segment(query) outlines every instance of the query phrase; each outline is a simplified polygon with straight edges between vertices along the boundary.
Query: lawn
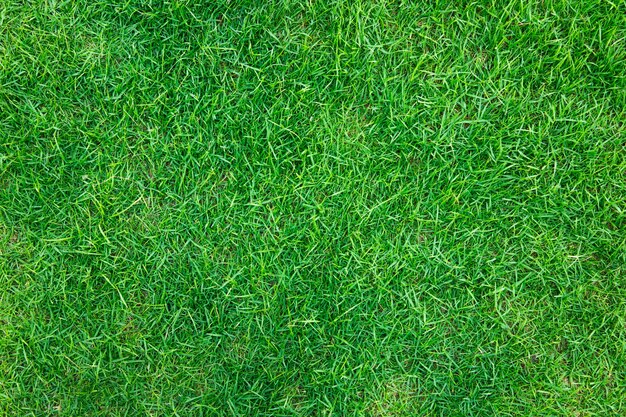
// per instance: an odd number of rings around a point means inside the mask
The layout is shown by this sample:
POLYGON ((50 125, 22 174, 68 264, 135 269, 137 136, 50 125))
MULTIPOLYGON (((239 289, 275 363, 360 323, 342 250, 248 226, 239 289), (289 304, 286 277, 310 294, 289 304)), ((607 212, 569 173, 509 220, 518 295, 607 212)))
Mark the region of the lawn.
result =
POLYGON ((379 1, 0 0, 0 416, 626 416, 626 0, 379 1))

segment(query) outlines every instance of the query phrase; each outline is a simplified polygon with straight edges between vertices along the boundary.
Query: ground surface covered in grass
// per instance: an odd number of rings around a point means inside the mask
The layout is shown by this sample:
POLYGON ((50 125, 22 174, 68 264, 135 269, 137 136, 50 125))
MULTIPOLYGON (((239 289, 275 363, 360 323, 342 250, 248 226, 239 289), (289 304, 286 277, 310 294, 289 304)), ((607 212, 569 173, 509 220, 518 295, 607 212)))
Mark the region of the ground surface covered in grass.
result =
POLYGON ((0 0, 0 414, 8 416, 228 416, 603 416, 626 415, 626 4, 620 0, 469 2, 301 1, 24 1, 0 0))

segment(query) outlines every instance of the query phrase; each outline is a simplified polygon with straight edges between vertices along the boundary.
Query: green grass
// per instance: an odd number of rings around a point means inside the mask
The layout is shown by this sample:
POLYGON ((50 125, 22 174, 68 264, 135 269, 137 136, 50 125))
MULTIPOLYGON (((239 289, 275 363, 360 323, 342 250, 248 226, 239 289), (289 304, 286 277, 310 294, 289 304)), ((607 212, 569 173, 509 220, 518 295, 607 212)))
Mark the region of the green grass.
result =
POLYGON ((198 2, 190 0, 60 1, 0 0, 0 416, 626 416, 626 4, 623 0, 439 1, 236 1, 198 2))

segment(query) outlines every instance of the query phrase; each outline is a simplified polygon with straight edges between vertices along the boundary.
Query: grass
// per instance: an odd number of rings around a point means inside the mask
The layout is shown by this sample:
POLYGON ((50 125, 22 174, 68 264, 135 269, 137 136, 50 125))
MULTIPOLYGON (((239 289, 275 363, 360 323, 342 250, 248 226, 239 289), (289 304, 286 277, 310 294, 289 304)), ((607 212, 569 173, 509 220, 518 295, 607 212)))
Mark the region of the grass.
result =
POLYGON ((626 3, 621 0, 443 1, 231 1, 199 2, 183 0, 0 1, 0 415, 13 416, 626 416, 626 3))

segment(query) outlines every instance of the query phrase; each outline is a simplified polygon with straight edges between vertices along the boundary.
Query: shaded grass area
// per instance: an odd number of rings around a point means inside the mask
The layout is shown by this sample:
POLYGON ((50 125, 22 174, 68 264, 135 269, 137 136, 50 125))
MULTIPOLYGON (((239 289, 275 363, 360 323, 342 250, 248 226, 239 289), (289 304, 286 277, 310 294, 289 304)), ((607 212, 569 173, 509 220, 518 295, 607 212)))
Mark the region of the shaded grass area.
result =
POLYGON ((455 416, 459 415, 600 416, 626 414, 626 3, 619 1, 400 2, 192 1, 0 1, 0 410, 3 415, 455 416))

